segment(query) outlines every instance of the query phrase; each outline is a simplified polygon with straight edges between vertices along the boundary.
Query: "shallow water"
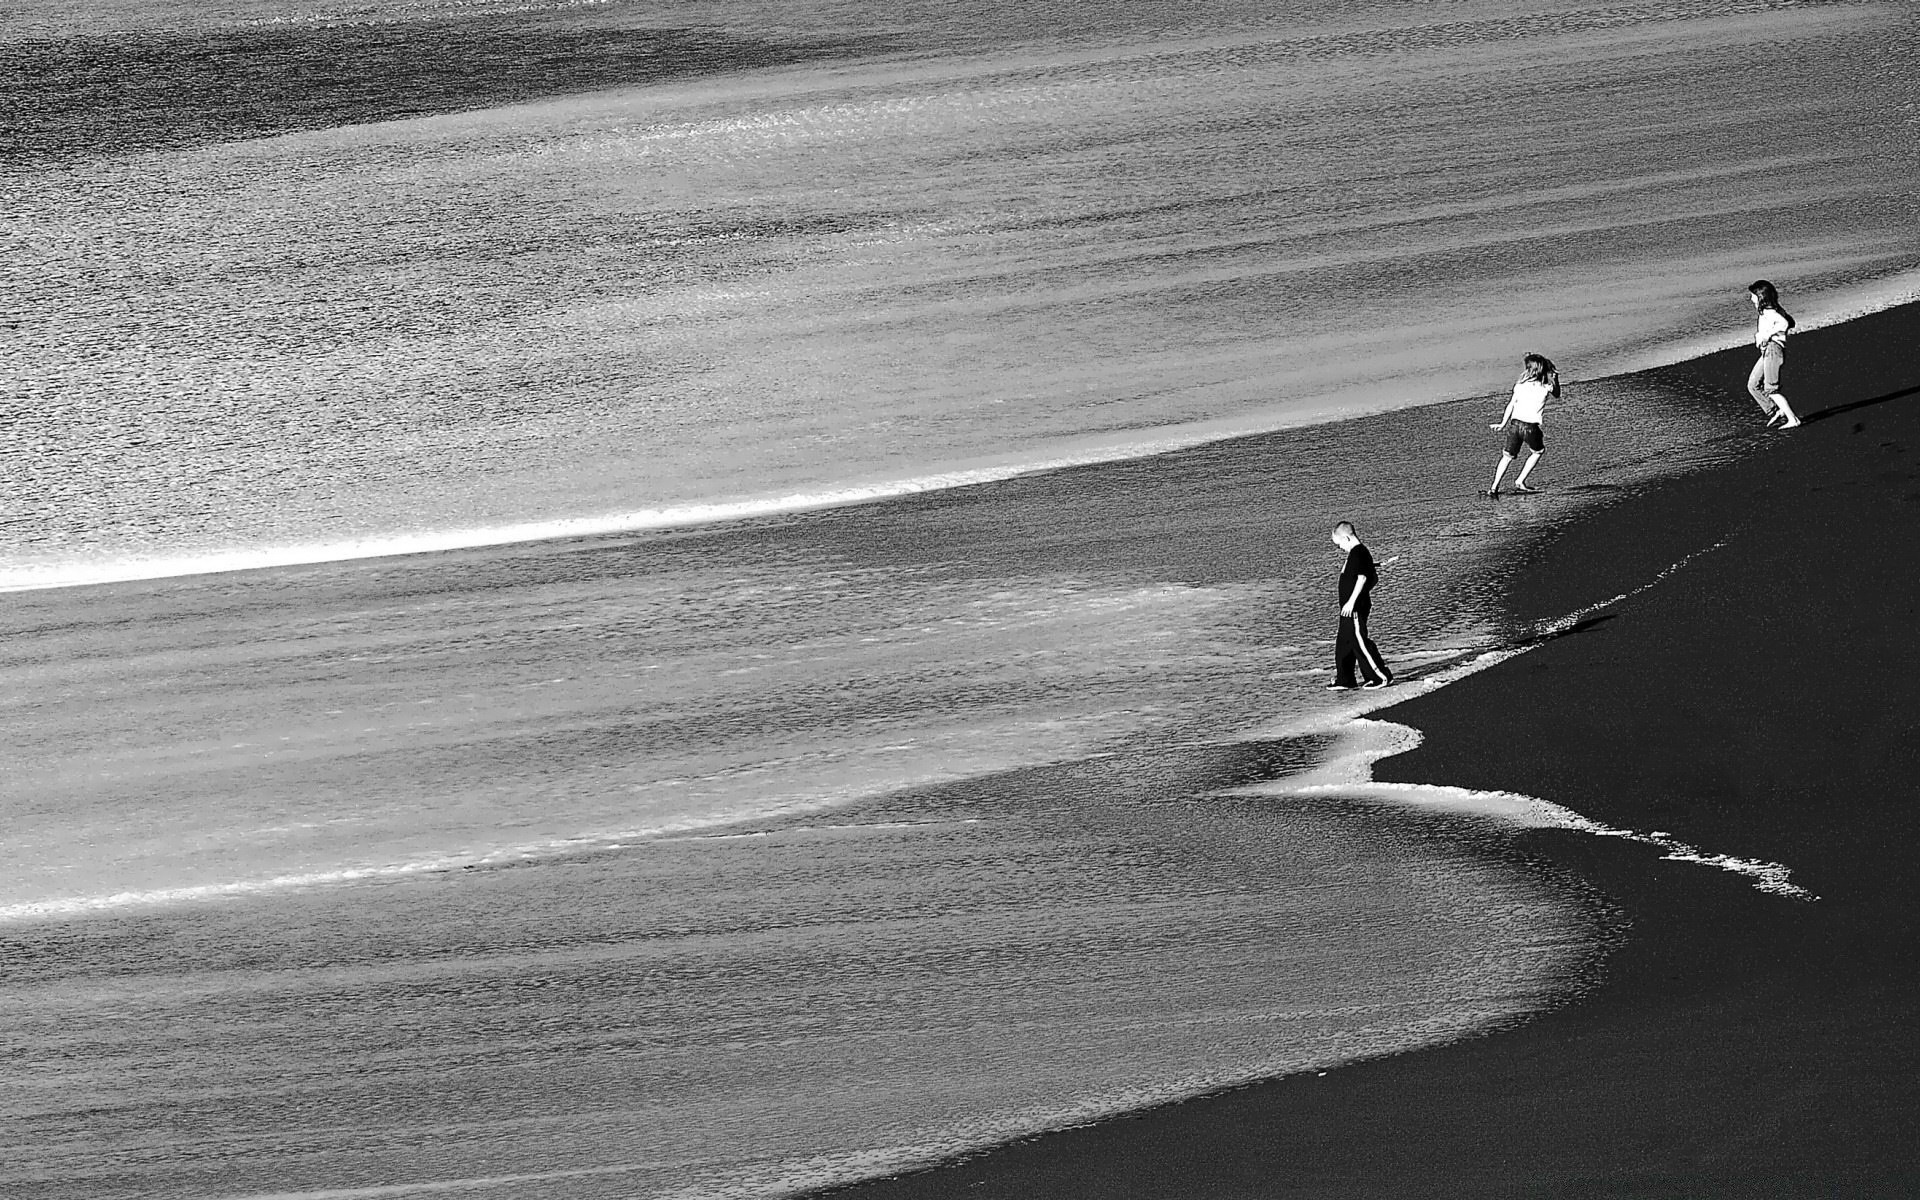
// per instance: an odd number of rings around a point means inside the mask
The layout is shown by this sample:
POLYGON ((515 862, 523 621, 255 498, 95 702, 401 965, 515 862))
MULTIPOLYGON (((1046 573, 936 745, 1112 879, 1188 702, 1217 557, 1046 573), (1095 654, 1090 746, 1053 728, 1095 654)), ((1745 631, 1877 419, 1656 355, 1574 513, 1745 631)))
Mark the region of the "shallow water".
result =
POLYGON ((1754 449, 1747 418, 1641 382, 1590 385, 1560 404, 1536 483, 1551 490, 1490 503, 1478 494, 1496 452, 1485 401, 1428 408, 1123 462, 745 525, 16 594, 0 649, 15 868, 0 887, 1 912, 85 910, 114 897, 482 861, 839 804, 914 785, 1075 758, 1122 744, 1228 740, 1275 723, 1326 727, 1343 702, 1326 694, 1334 519, 1355 519, 1385 566, 1375 634, 1405 679, 1528 635, 1501 617, 1497 597, 1533 540, 1659 473, 1754 449), (1304 513, 1293 481, 1324 462, 1347 473, 1304 513))
POLYGON ((13 1096, 0 1118, 36 1155, 8 1169, 9 1195, 398 1194, 763 1196, 907 1166, 989 1142, 1285 1071, 1314 1069, 1494 1028, 1550 1002, 1590 972, 1601 924, 1578 887, 1512 857, 1498 827, 1356 802, 1227 794, 1312 766, 1327 738, 1260 734, 1256 726, 1337 729, 1351 703, 1324 692, 1333 551, 1323 519, 1286 513, 1301 461, 1372 463, 1338 495, 1388 564, 1375 631, 1407 681, 1529 637, 1497 608, 1503 582, 1556 525, 1663 472, 1753 449, 1752 431, 1711 405, 1643 381, 1595 386, 1564 405, 1538 496, 1477 497, 1488 459, 1485 402, 1422 409, 1125 462, 729 527, 17 593, 0 646, 10 870, 0 897, 13 1096))
POLYGON ((1565 910, 1560 888, 1488 856, 1467 828, 1393 828, 1358 810, 1192 795, 1186 787, 1270 777, 1302 753, 1279 744, 1265 750, 1112 760, 914 793, 837 822, 792 822, 715 837, 683 837, 543 864, 338 890, 185 905, 104 923, 15 926, 5 944, 10 1093, 0 1114, 27 1154, 0 1167, 11 1196, 291 1195, 764 1196, 904 1166, 1046 1126, 1480 1029, 1538 1004, 1583 961, 1590 920, 1565 910))

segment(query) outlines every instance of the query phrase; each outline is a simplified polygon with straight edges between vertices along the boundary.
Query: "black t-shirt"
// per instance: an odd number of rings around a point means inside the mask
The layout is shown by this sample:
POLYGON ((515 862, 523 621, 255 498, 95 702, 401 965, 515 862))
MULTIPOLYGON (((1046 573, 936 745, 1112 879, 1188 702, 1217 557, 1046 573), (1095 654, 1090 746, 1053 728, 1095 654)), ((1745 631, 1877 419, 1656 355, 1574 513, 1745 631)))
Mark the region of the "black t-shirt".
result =
POLYGON ((1367 586, 1356 607, 1356 611, 1365 612, 1370 610, 1371 596, 1377 585, 1378 573, 1373 557, 1365 544, 1356 544, 1349 552, 1339 580, 1339 604, 1344 607, 1352 594, 1356 581, 1363 577, 1367 580, 1367 586))

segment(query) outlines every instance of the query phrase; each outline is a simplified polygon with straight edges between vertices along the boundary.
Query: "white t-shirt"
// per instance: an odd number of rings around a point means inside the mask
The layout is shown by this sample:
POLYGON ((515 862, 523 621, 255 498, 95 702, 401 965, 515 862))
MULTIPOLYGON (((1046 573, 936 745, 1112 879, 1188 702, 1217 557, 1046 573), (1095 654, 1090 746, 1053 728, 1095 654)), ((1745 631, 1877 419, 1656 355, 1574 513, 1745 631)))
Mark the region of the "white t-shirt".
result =
POLYGON ((1515 385, 1510 419, 1537 424, 1541 423, 1544 405, 1551 392, 1550 384, 1540 381, 1524 379, 1515 385))
POLYGON ((1760 311, 1758 319, 1755 341, 1756 348, 1764 350, 1770 342, 1783 348, 1790 326, 1785 316, 1775 309, 1768 308, 1760 311))

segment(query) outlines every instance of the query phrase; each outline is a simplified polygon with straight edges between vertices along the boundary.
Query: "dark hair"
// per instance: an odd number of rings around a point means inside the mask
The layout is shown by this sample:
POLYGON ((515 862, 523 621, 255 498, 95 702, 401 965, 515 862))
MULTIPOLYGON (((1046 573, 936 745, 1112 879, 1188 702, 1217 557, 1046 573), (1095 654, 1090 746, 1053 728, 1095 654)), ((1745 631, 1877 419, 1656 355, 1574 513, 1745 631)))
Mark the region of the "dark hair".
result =
POLYGON ((1552 361, 1542 354, 1536 353, 1528 353, 1523 358, 1523 365, 1538 362, 1541 366, 1543 375, 1556 373, 1557 369, 1552 361))
POLYGON ((1778 312, 1787 322, 1789 330, 1796 326, 1795 319, 1781 306, 1775 285, 1769 280, 1759 279, 1749 285, 1748 291, 1759 299, 1761 309, 1772 309, 1778 312))

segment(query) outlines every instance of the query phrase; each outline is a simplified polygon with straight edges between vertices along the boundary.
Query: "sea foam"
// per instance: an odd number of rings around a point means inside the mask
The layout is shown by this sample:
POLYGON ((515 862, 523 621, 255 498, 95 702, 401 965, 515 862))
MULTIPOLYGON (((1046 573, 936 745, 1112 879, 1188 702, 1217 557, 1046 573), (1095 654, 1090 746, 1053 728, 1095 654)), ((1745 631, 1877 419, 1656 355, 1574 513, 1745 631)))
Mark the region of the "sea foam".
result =
POLYGON ((1516 792, 1471 789, 1439 784, 1376 781, 1371 774, 1374 762, 1412 750, 1424 739, 1417 729, 1391 722, 1356 717, 1348 726, 1342 741, 1322 764, 1308 773, 1277 783, 1256 785, 1243 791, 1271 795, 1340 797, 1377 800, 1420 811, 1487 817, 1519 828, 1568 830, 1652 845, 1665 851, 1663 858, 1706 865, 1747 876, 1760 891, 1801 900, 1814 900, 1819 897, 1791 882, 1791 868, 1771 861, 1705 851, 1662 831, 1642 832, 1608 825, 1548 800, 1516 792))

